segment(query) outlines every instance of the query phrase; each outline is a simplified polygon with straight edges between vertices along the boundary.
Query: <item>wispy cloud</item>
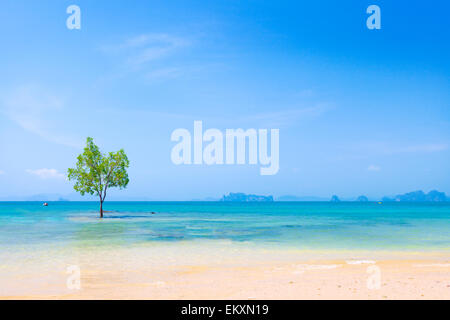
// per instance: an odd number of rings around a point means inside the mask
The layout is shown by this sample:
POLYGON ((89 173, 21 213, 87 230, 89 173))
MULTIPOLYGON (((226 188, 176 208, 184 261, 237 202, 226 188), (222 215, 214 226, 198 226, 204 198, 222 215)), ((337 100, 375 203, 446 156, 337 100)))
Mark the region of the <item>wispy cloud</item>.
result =
POLYGON ((174 53, 179 49, 190 45, 190 41, 184 38, 162 33, 154 33, 150 34, 144 34, 129 38, 121 43, 114 45, 106 45, 101 47, 102 51, 109 54, 119 54, 124 55, 126 64, 134 69, 139 69, 150 62, 166 57, 174 53))
POLYGON ((385 143, 371 143, 366 145, 366 147, 375 153, 382 154, 391 155, 409 153, 431 153, 444 151, 448 149, 448 144, 442 143, 428 143, 422 144, 397 146, 385 143))
POLYGON ((165 36, 164 37, 150 38, 151 40, 135 55, 129 58, 128 62, 134 65, 140 65, 153 60, 161 58, 168 55, 172 53, 177 49, 186 45, 188 43, 176 38, 165 36))
POLYGON ((34 175, 42 179, 64 179, 65 176, 57 170, 56 169, 52 169, 42 168, 43 169, 30 170, 32 169, 27 169, 26 172, 32 175, 34 175))
POLYGON ((168 122, 183 120, 186 123, 191 123, 196 120, 200 119, 204 121, 206 126, 228 127, 231 125, 235 128, 249 128, 253 127, 260 128, 277 128, 288 127, 304 120, 318 117, 331 108, 331 106, 326 104, 317 104, 316 106, 285 110, 270 112, 264 112, 252 114, 241 115, 238 117, 232 114, 223 114, 219 116, 215 115, 195 113, 181 113, 159 112, 145 112, 145 116, 164 119, 168 122))
POLYGON ((369 171, 380 171, 381 169, 381 167, 371 164, 373 165, 368 165, 370 166, 366 169, 369 171))
POLYGON ((4 175, 6 173, 4 171, 0 170, 0 175, 4 175))
POLYGON ((154 81, 161 80, 171 79, 179 77, 182 73, 182 72, 179 68, 171 67, 169 68, 164 68, 153 70, 149 72, 145 75, 145 78, 150 81, 154 81))
POLYGON ((425 153, 432 152, 446 151, 449 147, 447 144, 424 144, 422 145, 416 145, 404 147, 400 148, 396 150, 392 150, 392 152, 397 153, 410 153, 425 152, 425 153))
POLYGON ((271 112, 259 113, 246 117, 241 117, 241 119, 247 121, 256 122, 260 125, 267 126, 274 128, 276 127, 279 128, 289 126, 296 123, 301 120, 306 119, 314 118, 320 116, 332 107, 330 104, 321 103, 308 107, 304 107, 295 109, 291 109, 271 112))
POLYGON ((113 44, 107 44, 99 47, 100 52, 112 59, 113 63, 108 74, 100 75, 94 85, 102 85, 111 81, 116 81, 128 76, 136 77, 149 84, 160 81, 175 79, 189 72, 196 71, 192 66, 186 66, 186 59, 181 59, 183 66, 177 59, 184 49, 191 46, 191 40, 185 37, 177 36, 165 33, 147 33, 120 40, 113 44))
MULTIPOLYGON (((377 142, 369 142, 365 143, 351 144, 339 147, 344 153, 337 156, 335 159, 340 161, 343 160, 354 160, 369 159, 374 156, 392 156, 406 154, 422 154, 442 152, 449 150, 449 145, 445 143, 428 143, 412 145, 395 145, 387 143, 377 142)), ((375 169, 370 171, 376 171, 375 169)))
POLYGON ((30 85, 15 88, 6 96, 1 99, 0 110, 3 114, 23 129, 37 135, 46 140, 59 144, 78 148, 82 145, 80 140, 63 134, 58 126, 58 122, 48 120, 56 118, 54 116, 64 112, 64 104, 62 99, 52 94, 49 94, 48 91, 41 87, 30 85))

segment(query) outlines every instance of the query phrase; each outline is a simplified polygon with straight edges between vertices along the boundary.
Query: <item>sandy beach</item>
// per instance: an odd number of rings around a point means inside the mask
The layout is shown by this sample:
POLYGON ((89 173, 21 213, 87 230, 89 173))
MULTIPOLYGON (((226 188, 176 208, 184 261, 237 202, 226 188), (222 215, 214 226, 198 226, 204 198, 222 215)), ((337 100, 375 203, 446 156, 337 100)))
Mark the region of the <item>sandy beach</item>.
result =
POLYGON ((138 245, 127 247, 66 247, 46 249, 19 248, 1 253, 0 276, 0 299, 450 299, 450 258, 446 252, 316 251, 306 251, 260 247, 223 241, 193 241, 185 242, 138 245), (80 270, 80 289, 74 288, 74 274, 74 270, 80 270))

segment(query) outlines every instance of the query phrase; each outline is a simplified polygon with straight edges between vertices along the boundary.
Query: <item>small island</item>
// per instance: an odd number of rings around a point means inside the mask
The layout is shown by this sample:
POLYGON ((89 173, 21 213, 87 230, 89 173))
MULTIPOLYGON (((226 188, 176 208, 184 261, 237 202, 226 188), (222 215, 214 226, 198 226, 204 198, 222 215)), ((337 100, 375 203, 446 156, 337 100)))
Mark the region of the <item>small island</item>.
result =
POLYGON ((338 196, 337 195, 333 195, 331 198, 330 202, 340 202, 340 200, 338 196))
POLYGON ((273 196, 271 195, 267 196, 250 194, 240 193, 229 193, 229 195, 224 195, 221 199, 221 201, 228 202, 273 202, 273 196))
POLYGON ((368 202, 368 198, 366 196, 362 195, 358 197, 356 201, 361 202, 368 202))
POLYGON ((383 197, 382 202, 392 202, 394 201, 399 202, 440 202, 449 201, 449 199, 444 192, 440 192, 436 190, 433 190, 426 194, 421 190, 411 192, 394 196, 395 197, 383 197))

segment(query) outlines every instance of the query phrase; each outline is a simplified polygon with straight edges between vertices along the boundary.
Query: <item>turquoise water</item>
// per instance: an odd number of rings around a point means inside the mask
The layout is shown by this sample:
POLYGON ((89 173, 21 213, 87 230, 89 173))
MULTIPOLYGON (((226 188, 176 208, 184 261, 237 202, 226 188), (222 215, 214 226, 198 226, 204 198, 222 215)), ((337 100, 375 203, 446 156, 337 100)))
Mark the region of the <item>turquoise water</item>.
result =
POLYGON ((41 202, 0 202, 0 247, 11 247, 15 245, 25 246, 33 244, 44 245, 124 245, 149 242, 223 239, 238 242, 247 242, 264 245, 283 246, 301 249, 356 249, 379 250, 450 250, 450 203, 370 203, 287 202, 257 203, 183 202, 105 202, 105 210, 109 210, 104 219, 98 219, 98 204, 94 202, 50 202, 48 207, 43 207, 41 202), (152 215, 152 211, 158 212, 152 215))

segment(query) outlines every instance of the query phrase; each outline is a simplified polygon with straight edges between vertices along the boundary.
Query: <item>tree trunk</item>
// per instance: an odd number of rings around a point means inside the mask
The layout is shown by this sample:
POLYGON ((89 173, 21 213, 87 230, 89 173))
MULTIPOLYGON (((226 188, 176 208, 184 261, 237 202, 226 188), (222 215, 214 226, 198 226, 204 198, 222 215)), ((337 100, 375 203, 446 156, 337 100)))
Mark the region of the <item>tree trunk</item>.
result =
POLYGON ((103 200, 100 200, 100 218, 103 218, 103 200))

